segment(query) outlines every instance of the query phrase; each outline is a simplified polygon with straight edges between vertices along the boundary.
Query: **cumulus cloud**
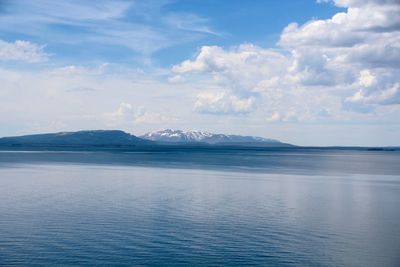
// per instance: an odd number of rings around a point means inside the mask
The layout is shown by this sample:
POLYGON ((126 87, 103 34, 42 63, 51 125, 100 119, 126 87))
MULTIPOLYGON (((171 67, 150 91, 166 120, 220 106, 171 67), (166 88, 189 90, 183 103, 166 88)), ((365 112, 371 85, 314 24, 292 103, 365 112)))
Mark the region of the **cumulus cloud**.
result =
MULTIPOLYGON (((182 77, 190 75, 213 81, 215 92, 201 93, 194 104, 196 111, 214 113, 231 113, 226 110, 234 110, 230 96, 237 96, 239 100, 248 104, 242 113, 248 113, 256 110, 253 101, 249 101, 253 95, 262 100, 257 106, 269 111, 266 121, 288 121, 294 118, 313 119, 320 117, 332 116, 333 112, 328 112, 320 107, 321 103, 332 107, 343 106, 343 111, 370 112, 379 106, 398 105, 398 88, 400 73, 400 3, 396 0, 335 0, 335 5, 347 8, 346 11, 335 14, 332 18, 323 20, 312 20, 302 25, 295 23, 289 24, 281 33, 277 49, 263 48, 248 44, 226 49, 216 46, 203 46, 195 58, 184 61, 172 68, 173 74, 182 77), (224 88, 224 94, 218 92, 219 88, 224 88), (304 106, 296 104, 300 101, 304 106), (320 96, 324 96, 323 102, 320 96)), ((342 112, 335 110, 336 114, 342 112)))
POLYGON ((223 92, 204 92, 198 95, 196 101, 194 105, 194 109, 202 113, 217 114, 245 114, 250 112, 255 109, 255 97, 244 98, 240 98, 237 96, 221 91, 223 92))
POLYGON ((287 65, 289 62, 287 58, 280 53, 270 49, 264 49, 254 45, 248 44, 244 44, 230 50, 226 50, 217 46, 203 46, 194 60, 187 60, 173 67, 173 72, 181 75, 185 74, 196 73, 208 74, 219 84, 228 87, 237 93, 242 94, 255 90, 258 82, 264 77, 270 76, 274 74, 279 75, 286 70, 287 65))
POLYGON ((345 101, 351 103, 352 106, 356 108, 361 108, 361 110, 368 110, 368 104, 392 105, 396 104, 400 104, 400 81, 392 77, 386 73, 378 74, 380 73, 374 73, 369 70, 361 70, 358 81, 359 90, 351 96, 346 98, 345 101))
POLYGON ((48 60, 48 55, 44 51, 44 45, 40 45, 26 41, 18 40, 14 42, 7 42, 0 39, 0 60, 7 61, 20 61, 32 63, 41 62, 48 60))
POLYGON ((385 105, 396 104, 400 104, 400 83, 396 83, 390 87, 379 90, 375 90, 370 93, 366 90, 361 89, 352 96, 346 99, 347 101, 355 103, 372 104, 381 104, 385 105))

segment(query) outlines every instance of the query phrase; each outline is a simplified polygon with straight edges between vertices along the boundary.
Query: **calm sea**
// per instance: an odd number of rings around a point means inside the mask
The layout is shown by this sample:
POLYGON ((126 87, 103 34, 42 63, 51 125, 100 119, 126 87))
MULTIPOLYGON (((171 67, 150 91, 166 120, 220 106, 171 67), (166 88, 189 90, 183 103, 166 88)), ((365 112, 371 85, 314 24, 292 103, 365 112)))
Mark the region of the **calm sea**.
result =
POLYGON ((341 150, 329 149, 210 149, 175 149, 163 151, 120 152, 0 151, 0 266, 83 266, 291 266, 400 266, 400 151, 341 150))

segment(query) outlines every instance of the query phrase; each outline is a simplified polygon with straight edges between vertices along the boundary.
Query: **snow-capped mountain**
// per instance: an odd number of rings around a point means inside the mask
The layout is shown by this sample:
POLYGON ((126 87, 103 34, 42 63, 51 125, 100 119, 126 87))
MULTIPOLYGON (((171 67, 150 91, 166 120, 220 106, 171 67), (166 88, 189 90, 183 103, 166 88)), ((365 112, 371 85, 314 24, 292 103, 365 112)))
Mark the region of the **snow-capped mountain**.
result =
POLYGON ((201 131, 186 131, 178 130, 167 129, 159 131, 151 132, 145 134, 139 137, 141 138, 153 141, 165 143, 196 143, 219 144, 264 144, 287 145, 276 140, 259 137, 234 135, 217 134, 201 131))
POLYGON ((91 130, 72 132, 67 132, 27 135, 23 136, 6 137, 0 138, 0 147, 27 146, 95 146, 99 147, 104 146, 135 146, 180 145, 185 146, 189 144, 201 145, 234 146, 274 147, 288 147, 292 145, 279 142, 279 141, 260 137, 233 135, 217 134, 201 131, 186 131, 166 129, 161 131, 151 132, 139 137, 119 130, 91 130))

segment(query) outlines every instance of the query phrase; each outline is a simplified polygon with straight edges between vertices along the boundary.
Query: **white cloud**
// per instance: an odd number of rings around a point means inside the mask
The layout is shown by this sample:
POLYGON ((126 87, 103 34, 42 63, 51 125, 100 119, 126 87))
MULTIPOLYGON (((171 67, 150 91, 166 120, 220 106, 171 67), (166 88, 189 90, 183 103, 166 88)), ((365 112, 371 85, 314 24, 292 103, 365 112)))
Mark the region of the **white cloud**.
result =
POLYGON ((131 104, 122 102, 119 106, 117 110, 113 112, 104 113, 103 118, 107 121, 112 124, 124 123, 141 124, 158 124, 168 122, 172 122, 177 121, 177 119, 169 116, 166 116, 156 112, 151 112, 147 111, 144 107, 140 106, 135 109, 131 104))
POLYGON ((298 115, 296 111, 292 110, 288 110, 290 111, 282 112, 274 112, 265 120, 268 122, 293 122, 301 120, 298 115))
POLYGON ((40 45, 26 41, 18 40, 14 42, 7 42, 0 39, 0 60, 7 61, 22 61, 31 63, 42 62, 48 60, 48 55, 44 51, 44 45, 40 45))
MULTIPOLYGON (((332 18, 324 20, 313 20, 301 25, 292 23, 283 30, 278 44, 280 49, 263 48, 248 44, 226 49, 216 46, 203 46, 195 58, 186 60, 172 68, 174 75, 198 77, 211 84, 216 88, 212 94, 207 90, 195 103, 195 109, 201 112, 229 113, 228 97, 217 92, 223 87, 226 95, 234 95, 241 99, 248 99, 255 94, 260 100, 256 107, 267 112, 267 121, 311 120, 330 117, 338 119, 350 116, 347 112, 352 111, 368 113, 380 106, 399 105, 398 87, 400 74, 400 3, 396 1, 375 1, 337 0, 335 5, 347 7, 346 11, 335 14, 332 18)), ((256 110, 253 105, 249 105, 248 113, 256 110)))
MULTIPOLYGON (((398 4, 398 0, 332 0, 337 6, 346 7, 358 7, 367 5, 372 4, 381 5, 398 4)), ((326 2, 330 0, 324 0, 326 2)))
POLYGON ((208 25, 208 20, 204 18, 194 14, 188 13, 173 13, 163 17, 163 20, 168 24, 174 27, 174 28, 186 31, 196 32, 206 34, 216 35, 220 35, 219 33, 211 29, 208 25))
POLYGON ((338 13, 330 19, 326 20, 318 20, 309 22, 302 26, 296 24, 292 24, 286 27, 281 36, 279 44, 287 49, 298 51, 306 51, 311 55, 322 55, 330 60, 330 64, 336 64, 340 70, 348 64, 353 65, 358 64, 362 67, 374 68, 385 67, 400 68, 400 4, 396 5, 371 5, 354 8, 350 8, 345 12, 338 13))
MULTIPOLYGON (((150 73, 111 64, 94 67, 72 65, 50 69, 50 64, 29 70, 25 68, 18 70, 0 68, 0 128, 8 133, 16 129, 28 133, 33 129, 41 129, 53 121, 52 131, 105 128, 119 128, 137 133, 147 131, 152 128, 169 127, 173 124, 178 128, 201 128, 205 130, 267 135, 273 133, 278 138, 283 136, 290 142, 319 138, 320 143, 328 144, 331 137, 341 141, 336 135, 340 130, 345 137, 343 125, 335 127, 340 122, 348 123, 357 122, 356 130, 351 133, 369 134, 360 129, 374 129, 360 126, 374 123, 387 124, 386 131, 375 136, 396 136, 389 141, 379 140, 374 143, 393 143, 399 130, 398 126, 393 126, 392 134, 388 134, 393 124, 386 122, 397 122, 400 117, 399 81, 400 73, 400 51, 399 6, 398 1, 336 1, 337 5, 349 7, 346 11, 339 13, 327 20, 313 20, 303 25, 290 24, 282 33, 276 48, 265 48, 250 44, 244 44, 227 48, 216 46, 202 46, 195 57, 174 66, 168 83, 164 82, 165 70, 154 70, 150 73), (203 113, 229 115, 225 116, 204 116, 203 113), (308 134, 318 128, 318 134, 308 134), (266 134, 266 123, 271 123, 266 134), (15 122, 21 124, 10 127, 15 122), (313 127, 322 121, 319 127, 313 127), (289 122, 284 124, 272 122, 289 122)), ((148 22, 162 13, 158 10, 163 3, 150 1, 114 1, 115 6, 109 1, 82 1, 80 6, 73 1, 56 1, 42 0, 26 2, 29 8, 24 9, 20 0, 14 2, 16 13, 7 13, 0 15, 0 30, 6 34, 11 31, 15 34, 28 34, 38 40, 43 36, 63 44, 96 44, 122 46, 138 53, 150 54, 158 49, 208 34, 216 34, 204 19, 197 17, 191 23, 189 15, 177 14, 155 24, 148 22), (71 35, 62 34, 52 26, 71 28, 71 35), (136 16, 141 23, 132 23, 127 14, 136 16)), ((30 62, 39 62, 48 58, 43 46, 22 41, 20 45, 33 49, 20 49, 18 53, 2 50, 2 59, 30 62)), ((2 42, 4 47, 15 47, 17 43, 2 42)))
POLYGON ((139 107, 135 115, 134 121, 135 123, 152 124, 158 124, 176 122, 177 120, 176 118, 169 116, 164 115, 156 112, 152 112, 146 111, 146 109, 142 107, 139 107))
POLYGON ((107 113, 104 113, 103 117, 107 120, 114 122, 121 121, 133 121, 135 117, 135 112, 133 109, 132 105, 128 103, 121 103, 116 111, 107 113))
POLYGON ((257 84, 267 78, 279 77, 286 72, 289 62, 288 58, 280 53, 271 49, 264 49, 254 45, 246 44, 228 50, 215 46, 203 46, 194 60, 187 60, 173 67, 172 71, 176 74, 182 75, 189 74, 204 74, 208 75, 221 87, 230 89, 233 93, 242 97, 248 97, 253 92, 257 92, 257 84))
POLYGON ((194 109, 202 113, 217 114, 245 114, 250 112, 255 109, 255 97, 241 98, 223 91, 221 92, 204 92, 198 95, 196 101, 194 105, 194 109))
POLYGON ((313 46, 329 47, 350 47, 357 44, 367 42, 371 44, 371 38, 377 40, 381 33, 386 32, 393 32, 398 31, 400 24, 400 5, 391 5, 371 4, 366 6, 356 7, 349 7, 346 12, 341 12, 334 15, 331 19, 323 20, 313 20, 301 26, 296 23, 292 23, 285 28, 281 35, 280 44, 284 47, 313 46))
POLYGON ((95 1, 85 0, 58 1, 44 0, 28 1, 17 0, 13 1, 5 1, 4 6, 11 11, 0 15, 0 31, 11 34, 22 34, 36 37, 38 39, 47 38, 49 44, 53 43, 67 45, 73 45, 96 44, 128 48, 141 59, 148 57, 157 50, 203 37, 207 35, 213 35, 217 33, 211 29, 207 20, 201 17, 185 12, 179 13, 167 12, 162 8, 169 2, 162 0, 153 1, 99 0, 95 1), (155 21, 156 17, 165 18, 155 21), (66 29, 69 34, 64 34, 66 29))
POLYGON ((393 105, 398 106, 400 103, 400 82, 398 78, 394 73, 400 74, 399 71, 389 71, 386 69, 377 69, 373 70, 365 69, 360 71, 358 80, 352 85, 357 91, 343 100, 343 105, 345 109, 366 113, 373 111, 378 106, 382 106, 393 105))
POLYGON ((358 80, 358 84, 361 86, 368 87, 375 85, 377 82, 375 75, 369 70, 367 69, 360 71, 360 75, 358 80))
POLYGON ((346 99, 347 101, 355 103, 367 103, 365 104, 372 103, 374 104, 379 103, 386 104, 396 103, 400 103, 400 84, 395 84, 394 86, 385 90, 374 92, 371 94, 367 94, 362 90, 359 91, 352 96, 346 99))
POLYGON ((193 114, 190 105, 190 98, 179 97, 182 91, 182 84, 171 85, 160 81, 159 77, 155 77, 138 70, 112 66, 105 69, 102 63, 97 66, 86 66, 72 65, 63 67, 51 68, 47 65, 38 69, 14 70, 10 68, 0 68, 0 129, 3 135, 25 134, 39 131, 39 129, 47 129, 49 122, 60 122, 53 125, 51 131, 61 131, 85 129, 120 129, 130 132, 138 133, 161 127, 169 127, 182 128, 175 125, 181 125, 183 120, 192 121, 187 119, 193 114), (170 96, 169 102, 164 100, 170 96), (139 108, 144 105, 146 109, 139 108))
POLYGON ((370 90, 370 87, 366 87, 361 89, 354 94, 350 97, 346 98, 346 101, 354 103, 367 104, 380 104, 385 105, 400 104, 400 83, 396 83, 389 86, 389 87, 370 90))
MULTIPOLYGON (((315 104, 316 102, 325 103, 333 99, 328 97, 322 98, 317 94, 313 94, 311 90, 306 90, 305 85, 309 86, 314 83, 327 85, 331 84, 329 72, 325 73, 318 72, 319 68, 314 66, 312 70, 308 64, 300 62, 302 60, 287 52, 282 52, 270 49, 266 49, 251 45, 243 45, 227 51, 220 47, 203 47, 195 59, 185 61, 173 67, 173 73, 181 75, 206 75, 205 81, 213 80, 214 87, 208 86, 205 92, 199 93, 194 106, 195 110, 202 113, 223 114, 249 114, 260 108, 272 117, 266 121, 297 121, 312 120, 322 114, 331 114, 323 108, 315 104)), ((338 98, 331 106, 335 108, 341 102, 338 98)), ((320 63, 321 59, 316 59, 314 65, 326 63, 320 63)))

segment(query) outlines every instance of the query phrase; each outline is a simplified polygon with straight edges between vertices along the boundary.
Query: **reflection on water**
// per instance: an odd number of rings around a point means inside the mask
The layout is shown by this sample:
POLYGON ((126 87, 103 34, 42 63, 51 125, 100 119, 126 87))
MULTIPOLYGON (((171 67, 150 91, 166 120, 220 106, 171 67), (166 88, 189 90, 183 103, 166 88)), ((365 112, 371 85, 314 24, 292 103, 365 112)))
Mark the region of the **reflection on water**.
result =
POLYGON ((167 265, 204 266, 217 265, 240 266, 246 265, 305 266, 400 266, 400 176, 376 174, 370 175, 353 173, 296 175, 286 173, 245 171, 239 172, 204 169, 183 169, 126 166, 59 164, 41 163, 32 164, 17 164, 0 166, 0 265, 85 265, 167 265))
POLYGON ((115 150, 103 151, 0 151, 0 166, 21 163, 60 163, 108 165, 145 166, 155 167, 182 168, 226 170, 295 174, 320 174, 324 175, 339 174, 376 174, 399 175, 400 171, 400 150, 386 151, 370 151, 366 149, 298 148, 281 148, 219 148, 195 147, 191 148, 183 147, 158 147, 156 148, 145 148, 132 151, 115 150))

